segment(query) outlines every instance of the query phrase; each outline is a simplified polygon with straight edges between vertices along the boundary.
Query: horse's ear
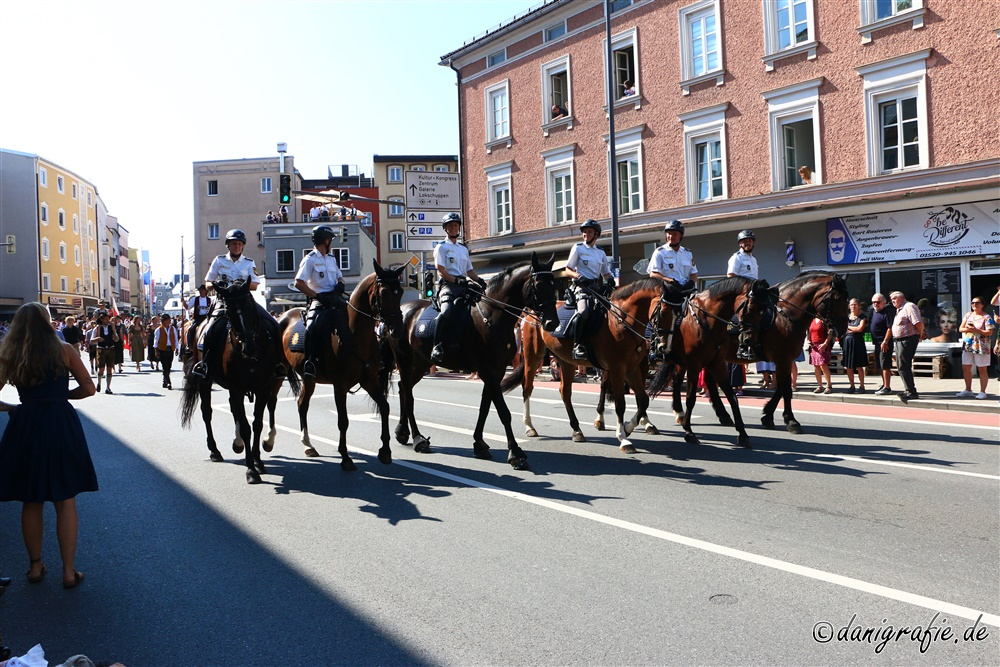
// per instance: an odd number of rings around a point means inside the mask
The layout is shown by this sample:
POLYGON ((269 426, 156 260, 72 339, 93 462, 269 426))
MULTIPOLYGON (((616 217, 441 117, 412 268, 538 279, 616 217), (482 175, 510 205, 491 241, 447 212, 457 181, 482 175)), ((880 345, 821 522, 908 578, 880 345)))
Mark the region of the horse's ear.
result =
POLYGON ((532 250, 531 257, 531 263, 533 268, 537 269, 538 265, 538 263, 537 252, 533 251, 532 250))
POLYGON ((554 264, 555 258, 555 254, 554 252, 550 255, 550 259, 546 262, 551 266, 554 264))
POLYGON ((384 271, 383 267, 378 263, 377 259, 373 258, 373 265, 375 272, 381 275, 384 271))

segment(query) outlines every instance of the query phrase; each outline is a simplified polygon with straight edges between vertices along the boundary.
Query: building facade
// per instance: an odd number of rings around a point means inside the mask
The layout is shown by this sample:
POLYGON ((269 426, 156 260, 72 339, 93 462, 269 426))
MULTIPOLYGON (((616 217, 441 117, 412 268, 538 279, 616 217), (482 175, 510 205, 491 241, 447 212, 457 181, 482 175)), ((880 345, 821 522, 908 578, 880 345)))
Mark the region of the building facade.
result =
POLYGON ((755 229, 762 277, 776 283, 809 268, 846 272, 851 293, 866 303, 874 291, 900 290, 929 309, 962 308, 972 295, 991 297, 1000 265, 1000 128, 989 111, 1000 107, 1000 91, 984 62, 996 62, 998 0, 971 3, 934 0, 616 0, 551 0, 448 53, 439 63, 457 71, 466 238, 478 269, 525 259, 532 250, 565 259, 583 221, 596 218, 606 230, 601 244, 610 250, 612 174, 623 282, 642 274, 667 220, 681 219, 688 229, 683 244, 694 252, 702 284, 724 277, 740 229, 755 229), (607 85, 605 7, 610 9, 611 84, 607 85))

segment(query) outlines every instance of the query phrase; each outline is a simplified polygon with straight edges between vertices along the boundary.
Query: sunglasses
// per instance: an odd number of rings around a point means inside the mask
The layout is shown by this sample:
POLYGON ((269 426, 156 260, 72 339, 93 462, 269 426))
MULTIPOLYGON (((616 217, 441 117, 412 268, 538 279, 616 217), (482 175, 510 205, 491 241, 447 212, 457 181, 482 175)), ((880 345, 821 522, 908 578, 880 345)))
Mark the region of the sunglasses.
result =
POLYGON ((973 300, 972 305, 983 305, 983 302, 979 301, 974 301, 973 300))

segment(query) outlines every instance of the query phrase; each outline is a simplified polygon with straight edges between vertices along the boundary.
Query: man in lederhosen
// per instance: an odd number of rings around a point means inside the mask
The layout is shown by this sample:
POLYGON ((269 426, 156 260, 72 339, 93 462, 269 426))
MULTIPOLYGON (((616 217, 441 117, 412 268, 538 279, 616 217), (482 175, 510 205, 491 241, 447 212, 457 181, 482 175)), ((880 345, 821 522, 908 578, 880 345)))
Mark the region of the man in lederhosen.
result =
POLYGON ((106 394, 113 394, 111 387, 111 381, 116 361, 116 351, 115 346, 120 338, 117 327, 110 322, 110 316, 106 309, 98 312, 98 325, 93 340, 97 348, 97 391, 100 391, 102 377, 106 368, 107 376, 106 394))

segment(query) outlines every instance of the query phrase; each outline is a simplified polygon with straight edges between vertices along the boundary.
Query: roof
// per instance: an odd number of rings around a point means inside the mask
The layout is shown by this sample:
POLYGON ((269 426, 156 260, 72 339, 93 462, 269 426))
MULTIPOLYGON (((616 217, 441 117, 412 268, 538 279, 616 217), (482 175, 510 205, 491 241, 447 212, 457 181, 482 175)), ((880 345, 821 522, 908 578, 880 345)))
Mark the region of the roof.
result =
POLYGON ((395 162, 458 162, 458 155, 376 155, 372 156, 375 163, 395 162))
POLYGON ((544 0, 509 19, 465 41, 462 46, 442 56, 439 63, 443 65, 458 54, 469 50, 473 47, 477 47, 480 43, 485 42, 500 34, 508 32, 519 25, 535 19, 539 15, 547 12, 559 5, 567 4, 572 0, 544 0))

